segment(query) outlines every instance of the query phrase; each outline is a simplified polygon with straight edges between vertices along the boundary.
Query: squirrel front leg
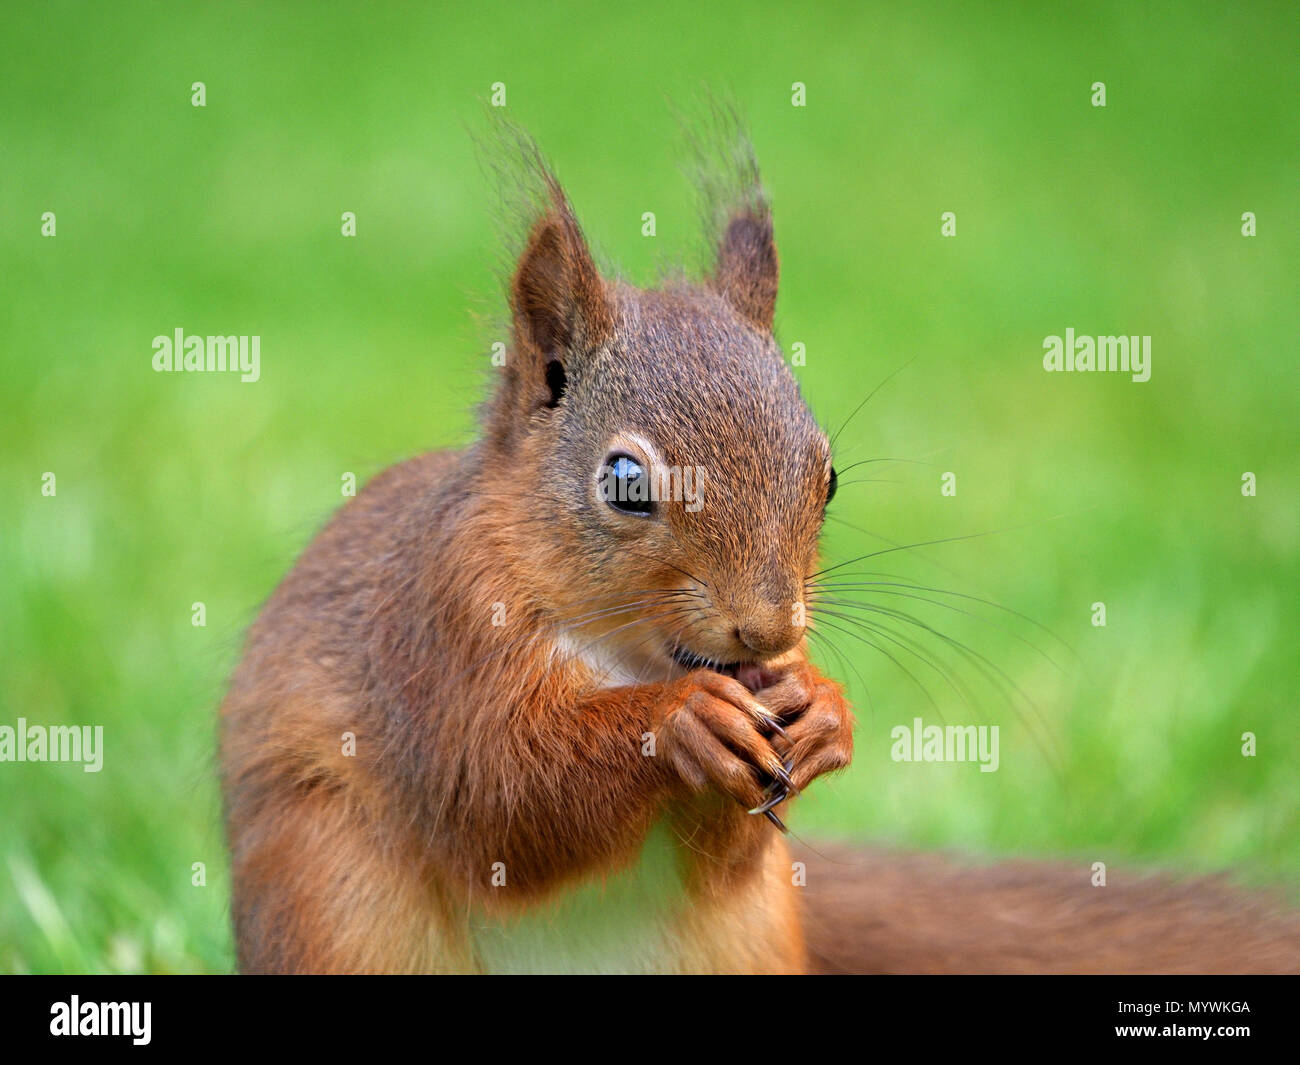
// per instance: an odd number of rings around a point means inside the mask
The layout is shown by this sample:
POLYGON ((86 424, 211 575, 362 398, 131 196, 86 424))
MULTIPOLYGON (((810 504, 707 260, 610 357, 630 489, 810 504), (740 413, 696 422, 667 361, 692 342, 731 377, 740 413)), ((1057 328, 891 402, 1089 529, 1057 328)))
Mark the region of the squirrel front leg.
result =
POLYGON ((742 683, 709 670, 696 670, 672 682, 595 691, 571 706, 556 705, 485 733, 472 747, 477 761, 464 761, 457 785, 464 793, 446 796, 441 840, 456 876, 485 890, 475 893, 482 900, 525 900, 578 875, 608 870, 633 856, 669 801, 690 801, 709 791, 732 801, 722 808, 741 813, 763 801, 765 783, 786 774, 770 739, 781 725, 742 683))

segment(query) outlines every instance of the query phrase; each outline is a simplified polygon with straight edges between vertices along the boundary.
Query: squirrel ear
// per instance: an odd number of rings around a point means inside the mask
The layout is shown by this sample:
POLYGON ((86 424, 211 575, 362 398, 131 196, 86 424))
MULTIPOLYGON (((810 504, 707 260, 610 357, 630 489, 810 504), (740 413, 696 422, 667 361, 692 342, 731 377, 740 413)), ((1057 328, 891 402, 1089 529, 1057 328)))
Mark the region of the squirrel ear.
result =
POLYGON ((727 225, 719 246, 713 285, 738 312, 763 331, 770 331, 773 324, 778 285, 778 260, 770 212, 762 207, 743 208, 733 215, 727 225))
POLYGON ((511 302, 518 339, 545 363, 557 360, 564 366, 573 352, 598 346, 612 333, 612 316, 605 296, 605 285, 596 268, 579 227, 562 195, 553 189, 552 205, 533 227, 514 274, 511 289, 511 302))

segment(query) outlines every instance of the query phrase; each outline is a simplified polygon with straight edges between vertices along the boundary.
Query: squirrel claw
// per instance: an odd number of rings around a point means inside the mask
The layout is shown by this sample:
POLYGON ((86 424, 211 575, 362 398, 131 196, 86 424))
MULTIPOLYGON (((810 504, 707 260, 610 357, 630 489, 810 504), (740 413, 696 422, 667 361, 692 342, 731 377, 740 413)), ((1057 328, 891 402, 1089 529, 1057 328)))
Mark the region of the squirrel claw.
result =
POLYGON ((783 786, 779 786, 773 795, 756 807, 747 812, 752 815, 763 814, 770 814, 773 808, 786 800, 789 796, 788 790, 783 786))
POLYGON ((786 790, 786 798, 791 794, 797 795, 801 792, 794 784, 789 774, 793 771, 794 758, 786 758, 780 768, 770 771, 774 778, 764 789, 764 796, 769 797, 782 787, 786 790))
POLYGON ((779 720, 773 715, 769 715, 763 718, 763 724, 774 733, 783 739, 788 741, 789 739, 787 732, 779 720))
POLYGON ((776 779, 773 788, 777 782, 786 789, 787 795, 792 794, 796 795, 799 794, 799 790, 794 784, 789 774, 792 767, 784 767, 780 769, 772 772, 776 779))

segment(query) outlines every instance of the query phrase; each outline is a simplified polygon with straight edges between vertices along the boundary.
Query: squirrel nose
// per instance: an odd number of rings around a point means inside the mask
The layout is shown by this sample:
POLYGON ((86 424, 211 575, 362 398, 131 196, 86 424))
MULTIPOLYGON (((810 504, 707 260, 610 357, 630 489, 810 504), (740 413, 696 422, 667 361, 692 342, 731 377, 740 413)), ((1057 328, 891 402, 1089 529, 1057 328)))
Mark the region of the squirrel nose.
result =
POLYGON ((803 632, 794 622, 790 612, 774 612, 764 620, 750 619, 735 628, 733 635, 747 647, 759 655, 772 656, 783 653, 796 645, 803 632))

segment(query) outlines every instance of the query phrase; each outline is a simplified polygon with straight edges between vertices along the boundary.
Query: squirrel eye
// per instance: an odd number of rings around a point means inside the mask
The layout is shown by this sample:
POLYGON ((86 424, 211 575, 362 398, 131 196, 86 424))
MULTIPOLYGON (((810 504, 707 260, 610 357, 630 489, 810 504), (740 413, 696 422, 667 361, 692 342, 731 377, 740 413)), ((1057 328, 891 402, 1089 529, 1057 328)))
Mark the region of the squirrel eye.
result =
POLYGON ((829 504, 836 494, 838 483, 837 470, 832 466, 830 471, 829 482, 827 490, 826 503, 829 504))
POLYGON ((653 509, 650 476, 644 467, 635 459, 625 454, 616 454, 608 457, 601 469, 598 491, 602 499, 614 509, 622 513, 637 515, 649 515, 653 509))

